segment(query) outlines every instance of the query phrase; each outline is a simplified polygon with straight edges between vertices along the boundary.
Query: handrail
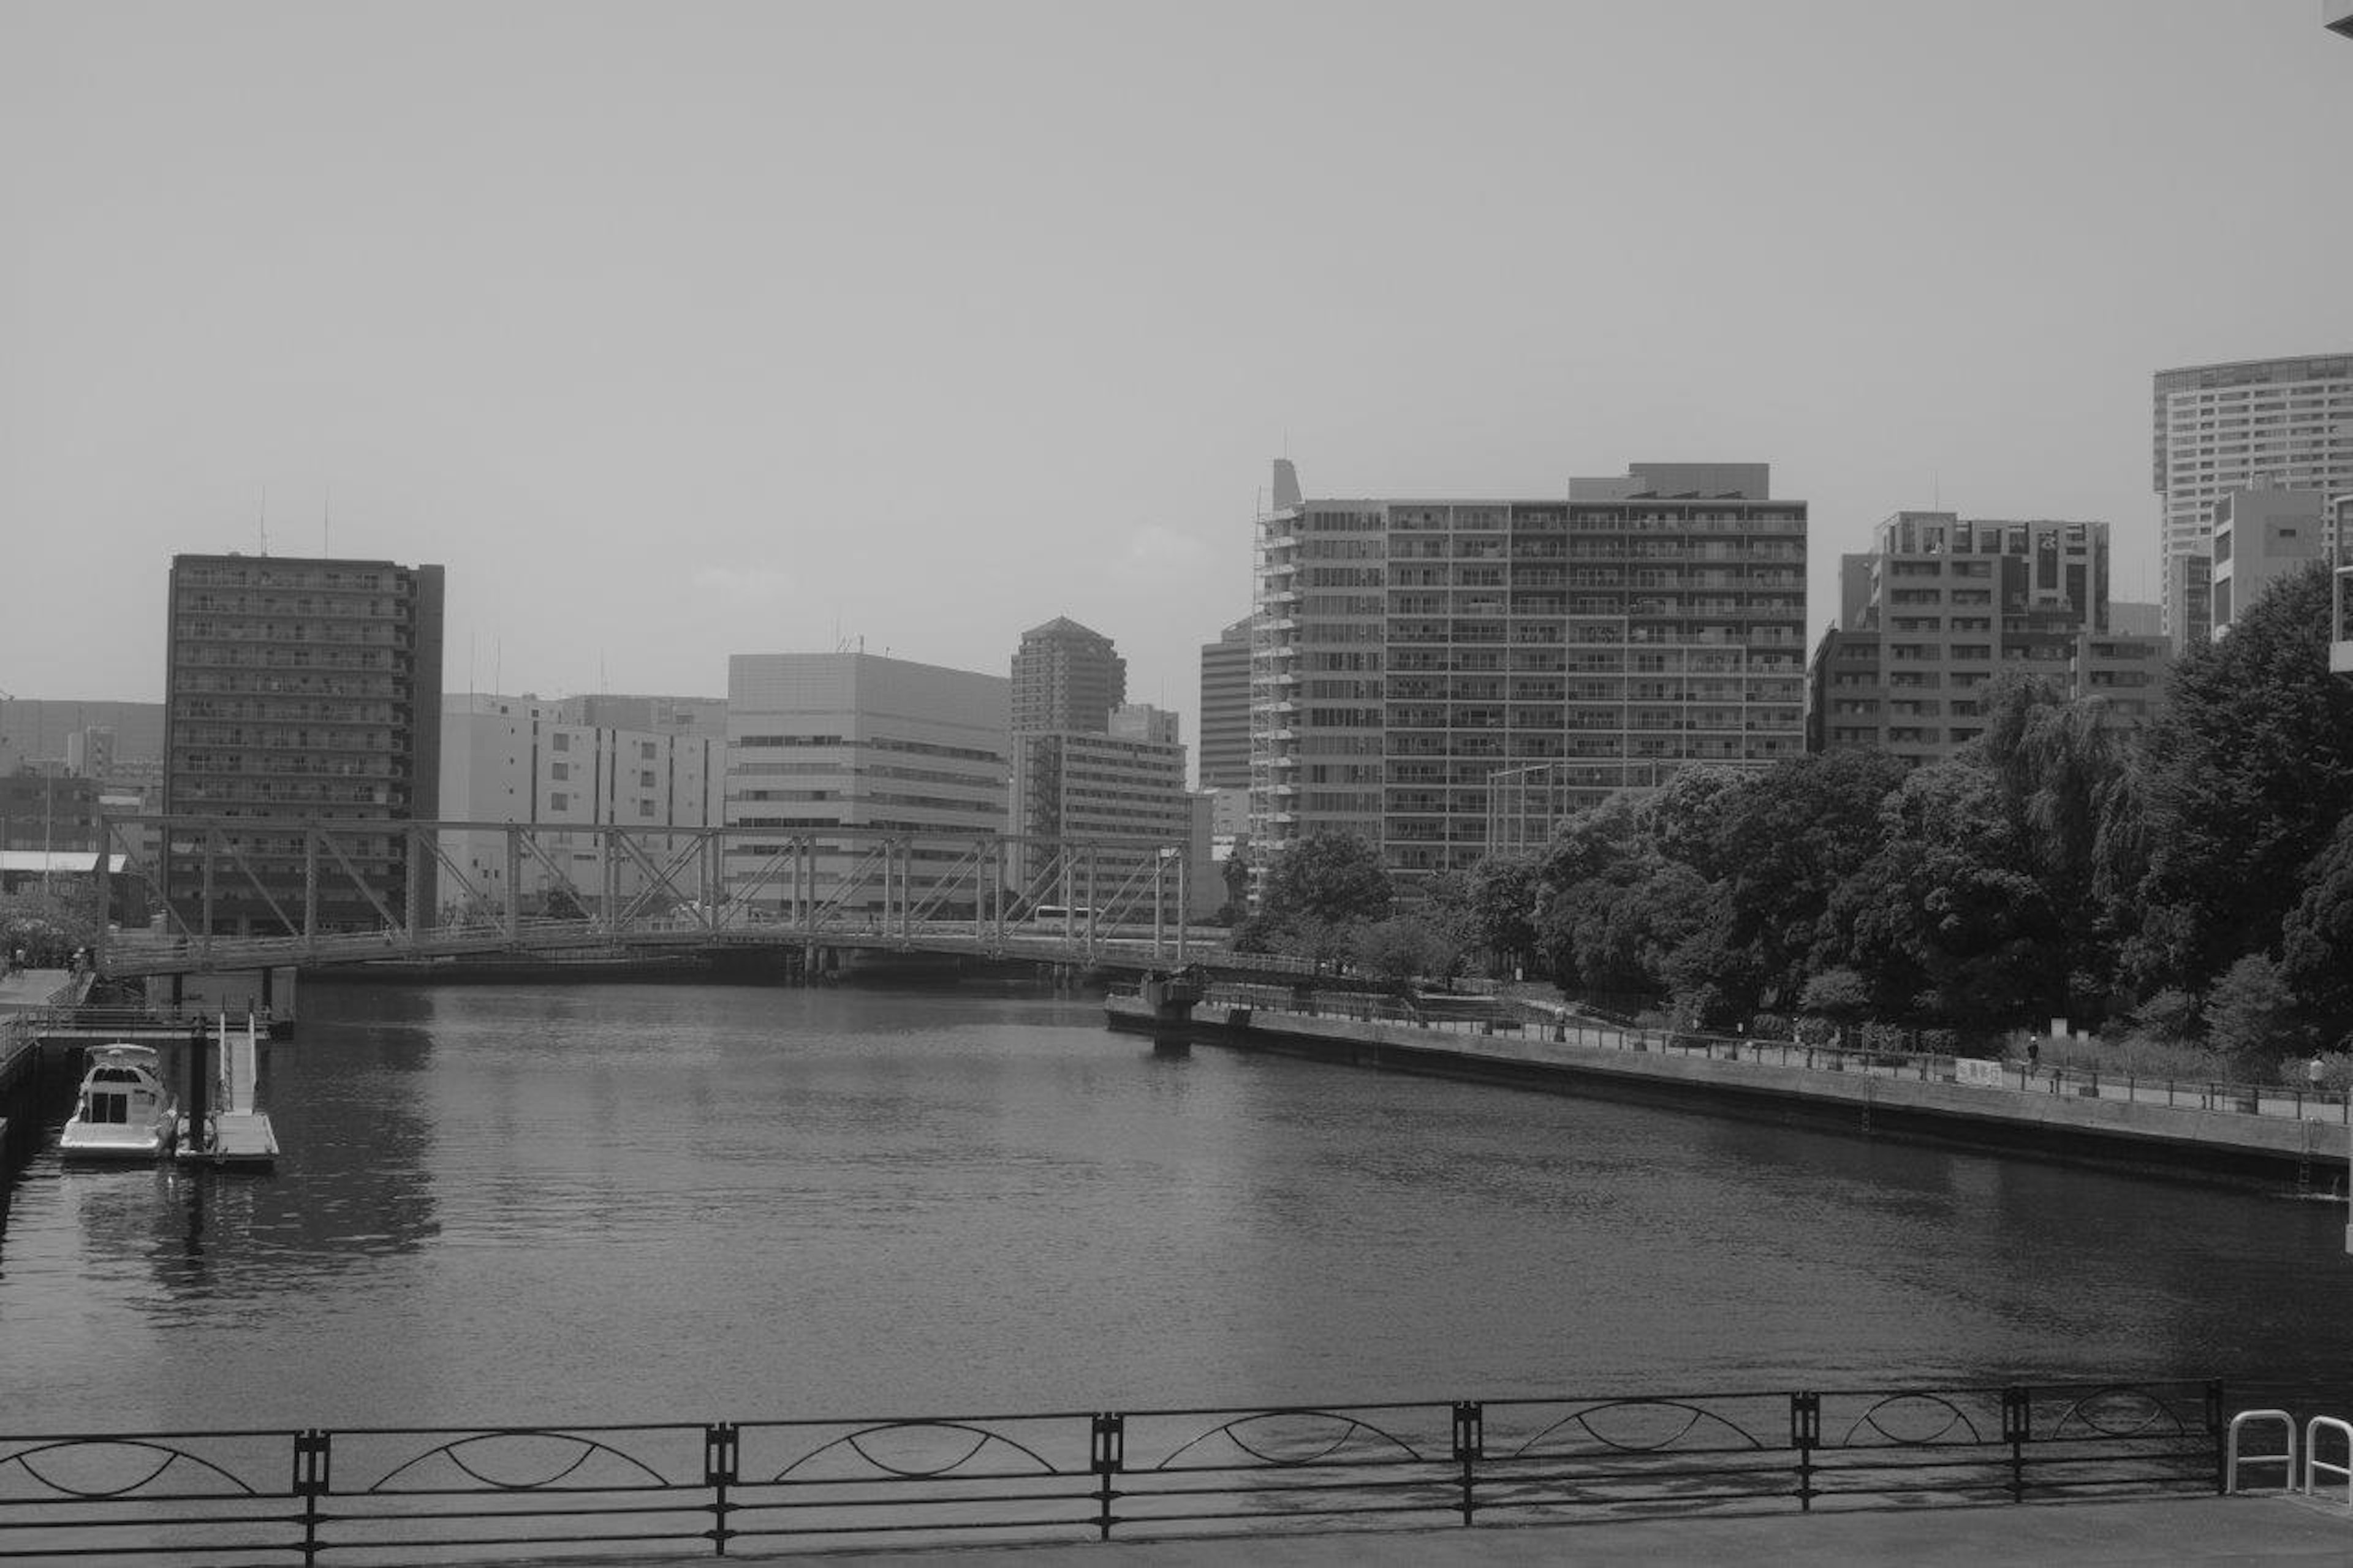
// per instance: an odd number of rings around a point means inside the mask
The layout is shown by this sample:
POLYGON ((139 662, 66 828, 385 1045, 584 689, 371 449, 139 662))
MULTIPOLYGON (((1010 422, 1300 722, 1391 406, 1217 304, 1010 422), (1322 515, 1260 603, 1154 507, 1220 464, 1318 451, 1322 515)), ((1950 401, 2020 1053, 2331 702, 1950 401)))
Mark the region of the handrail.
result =
POLYGON ((2353 1098, 2305 1089, 2139 1078, 2131 1074, 2069 1076, 2065 1068, 2031 1069, 2022 1063, 1858 1047, 1822 1045, 1606 1024, 1567 1014, 1523 1007, 1512 1016, 1444 1016, 1384 991, 1325 992, 1300 1003, 1286 986, 1218 982, 1204 997, 1202 1005, 1248 1007, 1258 1013, 1349 1018, 1454 1033, 1534 1033, 1561 1042, 1644 1053, 1694 1055, 1815 1071, 1874 1074, 2056 1096, 2072 1086, 2084 1096, 2229 1115, 2353 1125, 2353 1098), (1964 1061, 2000 1071, 1999 1083, 1963 1077, 1964 1061))
POLYGON ((2340 1419, 2316 1415, 2307 1424, 2306 1436, 2306 1458, 2302 1490, 2307 1496, 2315 1494, 2315 1475, 2316 1471, 2325 1471, 2347 1482, 2348 1507, 2353 1507, 2353 1425, 2340 1419), (2334 1432, 2344 1437, 2347 1447, 2347 1463, 2340 1465, 2322 1461, 2318 1455, 2318 1436, 2324 1429, 2334 1432))
POLYGON ((2239 1492, 2239 1469, 2242 1463, 2249 1465, 2281 1463, 2284 1465, 2284 1489, 2293 1489, 2296 1479, 2297 1436, 2294 1419, 2287 1411, 2277 1409, 2242 1411, 2232 1417, 2228 1426, 2224 1492, 2231 1495, 2239 1492), (2278 1421, 2285 1436, 2287 1447, 2284 1454, 2242 1455, 2240 1451, 2241 1427, 2252 1423, 2278 1421))
POLYGON ((49 1434, 0 1431, 0 1450, 17 1460, 0 1496, 0 1559, 142 1554, 314 1563, 398 1550, 406 1560, 496 1563, 618 1549, 751 1557, 920 1530, 930 1546, 1222 1536, 1392 1515, 1402 1523, 1471 1527, 1624 1510, 1847 1506, 1870 1499, 1957 1504, 2214 1491, 2221 1456, 2223 1389, 2215 1382, 1639 1394, 1229 1407, 1066 1409, 1018 1414, 470 1427, 399 1426, 49 1434))

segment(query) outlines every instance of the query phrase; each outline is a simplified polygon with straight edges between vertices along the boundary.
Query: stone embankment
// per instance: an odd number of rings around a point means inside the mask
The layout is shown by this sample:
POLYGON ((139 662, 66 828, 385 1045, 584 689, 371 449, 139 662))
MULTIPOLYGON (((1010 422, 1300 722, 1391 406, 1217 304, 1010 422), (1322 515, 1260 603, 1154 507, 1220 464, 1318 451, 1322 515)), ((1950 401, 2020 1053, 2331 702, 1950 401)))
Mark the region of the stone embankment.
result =
POLYGON ((1890 1134, 2192 1176, 2242 1180, 2325 1194, 2345 1192, 2352 1142, 2346 1096, 2198 1082, 2105 1078, 2009 1063, 1925 1055, 1896 1056, 1621 1028, 1559 1014, 1548 1021, 1492 1017, 1411 1021, 1337 1011, 1328 1005, 1269 1006, 1258 996, 1243 1006, 1220 993, 1204 1000, 1186 1025, 1173 1029, 1134 996, 1112 996, 1108 1020, 1114 1029, 1290 1054, 1334 1063, 1627 1100, 1872 1135, 1890 1134))

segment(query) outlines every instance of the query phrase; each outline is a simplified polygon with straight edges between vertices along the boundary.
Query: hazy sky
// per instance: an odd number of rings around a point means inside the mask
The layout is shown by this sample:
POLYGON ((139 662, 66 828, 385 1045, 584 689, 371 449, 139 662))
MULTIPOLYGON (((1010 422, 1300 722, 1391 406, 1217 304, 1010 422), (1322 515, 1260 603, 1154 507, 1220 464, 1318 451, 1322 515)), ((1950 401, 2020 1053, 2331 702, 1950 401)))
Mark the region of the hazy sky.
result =
POLYGON ((350 554, 447 566, 450 688, 723 693, 726 655, 838 645, 1002 673, 1022 628, 1066 614, 1113 637, 1130 659, 1131 696, 1196 713, 1198 646, 1249 608, 1251 518, 1271 457, 1291 455, 1310 495, 1545 496, 1634 460, 1768 460, 1779 492, 1813 502, 1811 629, 1832 619, 1836 559, 1898 508, 2111 521, 2120 596, 2156 598, 2148 376, 2175 364, 2353 348, 2353 46, 2322 30, 2316 0, 1619 0, 1420 4, 0 4, 0 689, 26 698, 160 699, 169 555, 262 547, 280 554, 350 554))

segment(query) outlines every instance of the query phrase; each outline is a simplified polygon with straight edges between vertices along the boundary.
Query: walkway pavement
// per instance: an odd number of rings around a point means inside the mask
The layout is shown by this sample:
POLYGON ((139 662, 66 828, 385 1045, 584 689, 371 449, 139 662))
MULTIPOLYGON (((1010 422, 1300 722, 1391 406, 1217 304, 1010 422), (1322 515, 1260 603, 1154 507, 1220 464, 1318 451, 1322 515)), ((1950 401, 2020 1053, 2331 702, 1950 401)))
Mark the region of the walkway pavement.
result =
POLYGON ((70 984, 74 977, 68 969, 28 969, 11 972, 0 981, 0 1013, 48 1006, 70 984))
MULTIPOLYGON (((1842 1564, 1917 1564, 1931 1568, 1982 1568, 1987 1563, 2091 1565, 2353 1564, 2353 1510, 2297 1497, 2243 1495, 2137 1500, 1662 1518, 1562 1525, 1235 1537, 1184 1541, 828 1552, 816 1560, 882 1568, 1482 1568, 1486 1565, 1739 1564, 1744 1568, 1831 1568, 1842 1564)), ((728 1561, 809 1561, 807 1553, 767 1557, 738 1544, 728 1561)))

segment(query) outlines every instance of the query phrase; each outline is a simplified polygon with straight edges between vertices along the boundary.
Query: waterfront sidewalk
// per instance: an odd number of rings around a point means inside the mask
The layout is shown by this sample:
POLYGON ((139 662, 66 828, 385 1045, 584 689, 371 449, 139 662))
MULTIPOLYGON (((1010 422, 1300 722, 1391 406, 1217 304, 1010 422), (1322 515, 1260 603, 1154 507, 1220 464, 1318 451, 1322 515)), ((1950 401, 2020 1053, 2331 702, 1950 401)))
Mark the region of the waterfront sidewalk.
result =
POLYGON ((0 981, 0 1013, 43 1008, 71 1001, 75 977, 69 970, 31 968, 11 972, 0 981))
MULTIPOLYGON (((1801 1514, 1675 1516, 1587 1523, 1227 1537, 1181 1541, 832 1552, 816 1559, 873 1568, 993 1568, 1036 1563, 1044 1568, 1482 1568, 1486 1565, 1591 1564, 1742 1564, 1743 1568, 1888 1563, 1977 1568, 1988 1563, 2091 1565, 2353 1564, 2353 1514, 2345 1505, 2274 1494, 1947 1508, 1905 1508, 1801 1514)), ((731 1544, 728 1561, 809 1561, 808 1553, 767 1554, 731 1544)))

